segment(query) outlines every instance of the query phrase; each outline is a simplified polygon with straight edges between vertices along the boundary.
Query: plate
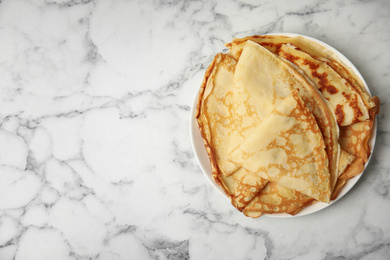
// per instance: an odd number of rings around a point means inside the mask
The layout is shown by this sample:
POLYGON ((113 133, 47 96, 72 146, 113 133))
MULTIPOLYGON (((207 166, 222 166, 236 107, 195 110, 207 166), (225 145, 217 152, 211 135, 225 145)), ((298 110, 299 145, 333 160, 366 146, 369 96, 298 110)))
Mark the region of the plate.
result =
MULTIPOLYGON (((202 139, 196 118, 196 108, 199 94, 197 90, 197 93, 191 109, 190 128, 191 143, 198 163, 205 176, 214 188, 218 190, 228 201, 230 205, 230 198, 226 195, 224 191, 214 180, 211 169, 209 158, 202 139)), ((370 161, 371 157, 370 155, 367 162, 364 166, 364 171, 360 174, 348 180, 346 184, 342 189, 336 199, 331 201, 329 204, 322 202, 317 202, 304 208, 294 216, 286 213, 265 214, 262 216, 266 216, 276 218, 289 218, 307 215, 321 210, 333 204, 339 200, 353 188, 353 187, 361 177, 370 161)), ((291 37, 300 36, 319 44, 326 48, 337 56, 343 64, 351 68, 351 69, 362 81, 368 93, 371 93, 363 77, 354 65, 340 52, 331 46, 317 39, 305 35, 288 33, 272 33, 271 35, 287 36, 291 37)), ((371 156, 374 149, 376 139, 377 127, 377 120, 375 117, 370 139, 368 143, 371 150, 371 156)), ((199 84, 198 89, 200 89, 201 83, 200 81, 199 84)))

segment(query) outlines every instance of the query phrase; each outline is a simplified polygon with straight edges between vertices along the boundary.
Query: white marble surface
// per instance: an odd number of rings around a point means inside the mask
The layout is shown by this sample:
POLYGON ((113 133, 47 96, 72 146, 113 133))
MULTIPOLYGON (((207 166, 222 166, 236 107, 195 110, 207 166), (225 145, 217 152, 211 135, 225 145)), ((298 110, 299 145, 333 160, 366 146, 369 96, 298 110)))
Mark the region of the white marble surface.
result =
POLYGON ((388 1, 250 1, 149 1, 29 0, 23 1, 1 0, 0 5, 0 259, 251 259, 388 259, 390 254, 390 82, 390 5, 388 1), (381 112, 379 116, 377 145, 369 167, 354 189, 338 202, 324 210, 308 216, 290 219, 261 218, 253 220, 236 211, 207 181, 197 164, 190 144, 189 131, 190 108, 206 68, 216 52, 221 51, 232 38, 270 32, 288 32, 305 34, 324 41, 341 51, 356 65, 365 78, 373 94, 381 98, 381 112))

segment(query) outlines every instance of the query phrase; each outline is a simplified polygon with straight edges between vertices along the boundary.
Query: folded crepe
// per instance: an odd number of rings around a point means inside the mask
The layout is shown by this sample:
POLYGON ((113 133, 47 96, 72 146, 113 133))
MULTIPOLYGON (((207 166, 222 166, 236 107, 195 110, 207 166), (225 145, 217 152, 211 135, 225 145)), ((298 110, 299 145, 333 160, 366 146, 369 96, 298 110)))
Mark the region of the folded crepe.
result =
POLYGON ((340 126, 347 126, 359 122, 369 120, 369 109, 364 102, 356 86, 354 86, 342 77, 325 62, 315 59, 310 55, 298 49, 290 44, 283 44, 280 48, 277 54, 293 63, 305 73, 305 74, 315 85, 322 93, 325 98, 329 101, 333 109, 334 114, 336 115, 337 121, 340 126))
POLYGON ((330 201, 331 192, 329 168, 328 158, 325 149, 325 144, 316 120, 310 111, 306 108, 304 103, 298 94, 298 89, 288 96, 257 126, 249 137, 245 140, 228 155, 230 159, 244 168, 252 172, 257 173, 260 177, 290 189, 298 191, 319 201, 326 202, 330 201))
POLYGON ((227 147, 230 134, 232 130, 231 123, 232 125, 231 107, 233 102, 231 92, 233 88, 233 78, 236 62, 231 56, 225 54, 219 53, 215 57, 208 69, 200 90, 198 106, 198 113, 197 118, 204 140, 208 142, 206 145, 211 147, 213 151, 208 151, 209 155, 212 154, 212 162, 214 166, 218 165, 219 169, 223 174, 228 175, 240 168, 227 159, 228 151, 227 147))
MULTIPOLYGON (((341 190, 346 184, 347 180, 352 178, 358 175, 363 172, 364 168, 364 164, 367 162, 371 152, 368 143, 373 125, 373 120, 368 120, 370 121, 361 122, 353 124, 349 126, 343 127, 340 128, 340 137, 339 142, 343 152, 348 154, 349 158, 349 162, 353 158, 341 173, 337 181, 334 189, 332 195, 331 200, 336 199, 341 190)), ((345 162, 345 160, 340 160, 345 162)))
POLYGON ((315 56, 316 59, 323 61, 335 71, 342 77, 350 84, 351 84, 360 95, 365 104, 367 108, 371 109, 375 107, 377 105, 375 101, 374 100, 375 97, 371 97, 369 93, 367 91, 364 84, 360 78, 350 69, 348 69, 340 64, 340 63, 333 60, 325 59, 327 58, 315 56))
POLYGON ((369 157, 371 153, 370 148, 368 142, 370 138, 373 125, 375 119, 375 115, 379 113, 380 108, 379 97, 373 97, 372 100, 376 105, 370 109, 370 120, 364 122, 360 122, 352 125, 340 128, 340 137, 339 141, 342 148, 343 155, 347 154, 348 159, 340 160, 343 161, 351 161, 353 156, 354 160, 348 164, 340 175, 338 179, 335 187, 333 191, 331 199, 336 199, 342 189, 346 184, 348 180, 362 173, 363 172, 365 163, 367 163, 369 157))
POLYGON ((251 135, 252 131, 275 106, 295 89, 299 89, 299 94, 308 108, 313 114, 317 121, 325 142, 329 165, 331 189, 333 188, 338 177, 338 162, 339 154, 338 133, 339 129, 328 102, 323 98, 316 88, 291 66, 260 45, 251 41, 246 41, 245 46, 236 67, 234 75, 233 100, 235 105, 232 110, 233 122, 232 126, 233 130, 229 140, 228 151, 230 152, 251 135))
POLYGON ((336 185, 333 191, 331 199, 333 200, 336 199, 342 189, 345 185, 347 181, 348 180, 354 177, 363 172, 364 168, 364 164, 362 159, 360 158, 356 158, 345 170, 340 176, 337 181, 336 185))
POLYGON ((339 141, 342 148, 343 149, 354 156, 363 160, 363 164, 367 162, 371 152, 368 142, 371 136, 371 131, 373 127, 374 123, 375 115, 379 113, 380 108, 379 99, 378 97, 373 97, 374 107, 370 109, 370 120, 353 124, 349 126, 343 127, 340 128, 340 137, 339 141))
POLYGON ((241 168, 229 176, 219 175, 218 178, 231 200, 232 205, 240 211, 242 211, 248 204, 266 185, 268 181, 260 177, 256 174, 249 171, 243 168, 241 168))
POLYGON ((301 209, 315 201, 314 199, 308 196, 294 190, 286 188, 274 182, 269 182, 264 189, 261 190, 259 194, 255 196, 242 212, 249 217, 256 218, 266 213, 272 214, 275 213, 287 213, 293 215, 297 214, 301 209))
POLYGON ((242 211, 252 199, 256 195, 264 188, 268 181, 251 172, 244 169, 226 159, 227 147, 231 126, 225 122, 231 121, 230 109, 229 105, 233 105, 231 100, 228 99, 232 97, 233 80, 232 76, 235 69, 236 62, 231 56, 224 54, 217 54, 208 69, 201 88, 198 104, 198 112, 197 116, 201 131, 211 163, 212 173, 216 182, 223 188, 225 192, 231 199, 232 204, 239 210, 242 211))
POLYGON ((293 91, 297 87, 284 81, 291 77, 287 70, 280 69, 280 62, 277 57, 260 46, 248 40, 246 45, 239 61, 238 61, 234 75, 233 100, 235 105, 232 110, 233 118, 233 129, 231 138, 229 140, 229 145, 228 150, 229 152, 249 136, 255 127, 272 111, 274 107, 293 91), (274 78, 280 78, 280 81, 275 81, 274 78))
POLYGON ((231 133, 232 128, 231 126, 232 122, 231 107, 233 103, 231 99, 232 95, 233 81, 233 75, 236 65, 236 61, 229 55, 219 53, 215 57, 213 61, 207 70, 199 93, 196 115, 202 137, 209 157, 214 180, 223 188, 225 192, 231 199, 233 205, 241 211, 258 192, 266 185, 267 181, 254 174, 244 169, 239 169, 240 167, 227 159, 227 147, 231 133))
POLYGON ((344 150, 358 158, 362 159, 365 164, 369 157, 370 153, 370 149, 368 145, 368 141, 371 134, 371 129, 373 125, 373 121, 366 121, 351 125, 346 127, 342 127, 340 130, 340 137, 339 141, 341 146, 344 150))
MULTIPOLYGON (((234 164, 236 170, 232 170, 232 163, 226 159, 226 145, 230 137, 230 126, 224 123, 229 120, 229 107, 226 102, 232 94, 231 92, 233 79, 232 75, 235 70, 235 62, 230 56, 223 54, 217 54, 207 71, 200 91, 197 113, 198 122, 200 127, 202 136, 211 162, 212 171, 215 181, 224 189, 226 194, 231 198, 231 202, 238 210, 242 211, 248 204, 263 188, 268 182, 268 181, 249 171, 234 164), (224 174, 222 169, 229 169, 234 173, 228 175, 224 174), (225 120, 215 120, 217 119, 223 118, 225 120)), ((271 191, 275 192, 278 190, 274 189, 271 191)), ((282 207, 279 212, 283 212, 282 207)), ((230 106, 233 102, 229 101, 230 106)), ((282 197, 283 201, 286 199, 282 197)))
MULTIPOLYGON (((246 216, 254 218, 260 217, 264 214, 285 213, 293 215, 297 214, 301 210, 305 207, 315 202, 313 198, 291 189, 289 189, 274 182, 268 182, 266 186, 258 193, 242 211, 246 216)), ((354 156, 349 154, 343 150, 340 150, 339 171, 339 177, 332 193, 331 200, 336 198, 342 188, 348 179, 357 175, 355 173, 361 168, 357 168, 358 164, 351 167, 349 167, 355 158, 354 156)))

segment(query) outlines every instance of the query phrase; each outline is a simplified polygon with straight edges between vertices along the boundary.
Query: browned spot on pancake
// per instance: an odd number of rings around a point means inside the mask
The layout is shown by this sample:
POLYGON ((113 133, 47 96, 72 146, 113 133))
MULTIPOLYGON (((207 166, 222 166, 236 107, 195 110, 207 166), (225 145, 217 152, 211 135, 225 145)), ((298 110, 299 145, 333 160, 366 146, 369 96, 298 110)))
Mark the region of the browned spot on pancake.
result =
POLYGON ((328 89, 328 87, 330 84, 328 82, 328 73, 325 72, 320 74, 316 70, 321 66, 309 60, 305 59, 303 61, 303 64, 309 66, 312 71, 311 74, 314 77, 318 79, 321 86, 320 90, 323 91, 323 89, 328 89))
POLYGON ((342 95, 348 100, 352 99, 351 98, 351 95, 344 92, 342 92, 342 95))
POLYGON ((309 69, 316 70, 319 68, 319 67, 320 66, 311 61, 307 59, 304 59, 303 62, 303 64, 308 66, 311 68, 309 69))
POLYGON ((313 77, 317 78, 319 81, 319 85, 321 86, 320 89, 322 92, 325 88, 326 91, 328 84, 328 80, 327 78, 328 74, 324 72, 325 73, 320 73, 322 74, 315 72, 317 71, 312 71, 312 73, 311 73, 313 77))
POLYGON ((352 124, 355 123, 362 121, 359 118, 363 116, 363 112, 362 112, 358 102, 358 98, 355 96, 352 100, 351 98, 350 105, 352 109, 353 109, 355 113, 354 112, 354 117, 352 121, 352 124))
POLYGON ((359 118, 363 116, 364 116, 363 112, 360 107, 358 102, 358 98, 356 95, 348 94, 344 92, 342 92, 343 96, 349 101, 349 106, 353 109, 354 113, 354 117, 352 120, 352 124, 355 123, 362 121, 359 118))
POLYGON ((279 52, 282 54, 282 58, 283 57, 291 62, 293 62, 301 58, 298 57, 293 55, 282 50, 282 51, 279 52))
POLYGON ((338 91, 336 87, 329 83, 328 79, 328 75, 326 72, 320 73, 319 73, 316 71, 320 66, 309 60, 305 59, 303 61, 304 65, 305 65, 309 66, 312 71, 312 76, 318 79, 321 87, 320 90, 322 91, 326 90, 329 94, 333 95, 338 93, 338 91))
POLYGON ((277 51, 278 53, 282 45, 282 43, 278 43, 266 42, 261 42, 260 45, 263 45, 261 46, 268 48, 266 49, 271 50, 276 53, 277 51))
POLYGON ((337 94, 338 92, 338 90, 332 85, 328 85, 327 88, 328 92, 333 95, 333 94, 337 94))
POLYGON ((335 113, 337 120, 337 122, 340 126, 343 121, 344 119, 345 114, 344 116, 344 111, 341 109, 343 108, 342 105, 339 104, 336 106, 335 113))

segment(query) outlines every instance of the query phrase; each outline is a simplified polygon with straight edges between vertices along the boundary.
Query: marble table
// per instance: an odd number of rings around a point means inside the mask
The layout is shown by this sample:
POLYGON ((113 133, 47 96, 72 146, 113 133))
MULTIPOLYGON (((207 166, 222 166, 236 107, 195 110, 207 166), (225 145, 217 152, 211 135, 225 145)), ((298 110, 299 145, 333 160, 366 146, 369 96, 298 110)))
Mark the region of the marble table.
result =
POLYGON ((390 72, 390 3, 386 1, 270 1, 148 1, 38 0, 20 1, 2 0, 0 4, 0 259, 114 259, 388 259, 390 255, 390 72), (251 220, 237 211, 210 185, 198 166, 191 146, 189 131, 190 109, 206 68, 212 59, 232 38, 272 32, 300 33, 322 40, 345 54, 361 72, 373 93, 381 98, 376 148, 367 170, 354 188, 338 202, 317 213, 297 218, 281 219, 266 217, 251 220))

